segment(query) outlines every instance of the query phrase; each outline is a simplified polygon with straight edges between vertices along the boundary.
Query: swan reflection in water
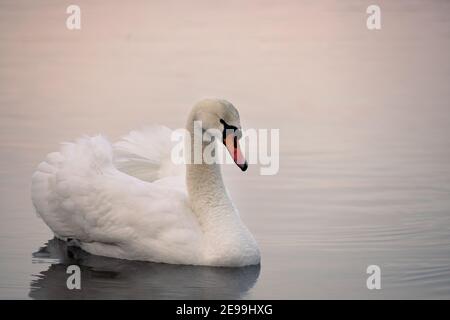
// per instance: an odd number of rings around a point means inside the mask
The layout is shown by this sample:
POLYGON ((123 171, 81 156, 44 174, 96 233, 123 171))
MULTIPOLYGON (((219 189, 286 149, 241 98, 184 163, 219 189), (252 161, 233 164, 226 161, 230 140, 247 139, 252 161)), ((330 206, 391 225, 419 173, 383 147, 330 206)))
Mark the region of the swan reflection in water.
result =
POLYGON ((260 270, 260 265, 237 268, 210 267, 178 265, 123 260, 91 255, 76 247, 68 246, 65 242, 54 238, 33 254, 34 262, 51 262, 49 269, 38 274, 31 282, 29 296, 34 299, 237 299, 244 298, 257 281, 260 270), (66 272, 68 265, 78 265, 81 270, 81 290, 69 290, 66 285, 67 278, 71 275, 66 272))

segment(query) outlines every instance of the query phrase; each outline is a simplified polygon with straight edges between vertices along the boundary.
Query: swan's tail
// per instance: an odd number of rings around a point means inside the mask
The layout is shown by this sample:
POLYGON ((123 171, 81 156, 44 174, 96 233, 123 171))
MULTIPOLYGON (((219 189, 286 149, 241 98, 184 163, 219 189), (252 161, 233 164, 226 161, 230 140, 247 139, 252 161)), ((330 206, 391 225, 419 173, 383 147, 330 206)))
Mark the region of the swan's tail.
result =
POLYGON ((85 233, 77 222, 74 214, 77 210, 77 203, 73 200, 73 196, 83 197, 83 194, 89 193, 92 186, 92 180, 95 176, 100 175, 112 167, 112 155, 111 144, 102 136, 80 138, 74 143, 64 143, 59 151, 48 154, 46 160, 40 163, 32 177, 31 190, 32 201, 37 213, 53 231, 57 237, 64 239, 83 236, 85 233))
POLYGON ((151 182, 165 177, 172 176, 182 175, 184 171, 184 166, 180 165, 175 165, 171 160, 171 151, 174 143, 171 139, 172 130, 164 126, 150 126, 138 131, 131 131, 128 135, 124 136, 121 140, 114 144, 114 164, 119 170, 143 180, 151 182))

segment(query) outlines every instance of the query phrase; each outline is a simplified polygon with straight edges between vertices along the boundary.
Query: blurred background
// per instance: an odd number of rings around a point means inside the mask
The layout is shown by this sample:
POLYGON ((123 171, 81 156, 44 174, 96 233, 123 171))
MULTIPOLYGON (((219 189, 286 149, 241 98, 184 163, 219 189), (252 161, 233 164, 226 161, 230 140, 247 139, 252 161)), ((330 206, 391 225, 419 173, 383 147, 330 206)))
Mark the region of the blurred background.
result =
POLYGON ((260 176, 256 165, 244 174, 232 166, 224 166, 224 175, 231 194, 243 218, 262 248, 261 269, 251 271, 243 286, 234 285, 241 275, 208 269, 176 269, 178 279, 193 279, 175 287, 166 280, 175 268, 137 266, 124 262, 83 264, 91 290, 84 298, 187 298, 230 297, 263 299, 343 298, 450 298, 450 63, 450 2, 442 0, 375 0, 381 8, 382 30, 371 31, 366 28, 367 7, 375 1, 357 0, 285 1, 252 0, 134 1, 50 1, 0 0, 0 298, 76 298, 65 287, 65 264, 74 262, 81 264, 89 258, 68 261, 51 240, 53 234, 35 214, 30 199, 30 176, 46 154, 59 148, 59 143, 87 134, 103 133, 113 141, 135 128, 154 123, 181 128, 192 105, 203 97, 223 97, 239 108, 244 128, 280 128, 280 170, 276 176, 260 176), (373 263, 381 267, 382 290, 366 289, 366 268, 373 263), (81 30, 66 29, 66 9, 71 3, 81 7, 81 30), (138 281, 129 281, 133 271, 138 281))

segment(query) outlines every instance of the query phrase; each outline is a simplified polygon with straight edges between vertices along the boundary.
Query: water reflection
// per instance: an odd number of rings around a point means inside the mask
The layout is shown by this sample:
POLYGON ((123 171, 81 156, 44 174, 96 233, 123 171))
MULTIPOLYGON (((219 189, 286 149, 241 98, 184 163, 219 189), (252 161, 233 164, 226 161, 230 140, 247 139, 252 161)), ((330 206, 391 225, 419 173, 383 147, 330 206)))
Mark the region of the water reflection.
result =
POLYGON ((78 248, 68 246, 62 241, 53 238, 43 247, 33 254, 35 262, 52 262, 49 269, 38 274, 31 282, 29 296, 33 299, 166 299, 239 299, 245 297, 257 281, 261 266, 255 266, 240 268, 221 268, 175 265, 122 260, 91 255, 78 248), (69 276, 66 272, 67 266, 73 264, 80 266, 81 270, 81 290, 67 290, 66 281, 69 276))

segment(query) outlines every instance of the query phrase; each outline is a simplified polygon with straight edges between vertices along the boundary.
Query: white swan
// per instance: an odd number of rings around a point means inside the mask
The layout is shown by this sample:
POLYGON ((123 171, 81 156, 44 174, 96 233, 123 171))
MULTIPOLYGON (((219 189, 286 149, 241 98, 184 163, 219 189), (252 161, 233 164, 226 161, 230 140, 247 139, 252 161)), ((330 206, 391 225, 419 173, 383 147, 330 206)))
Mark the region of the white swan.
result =
MULTIPOLYGON (((241 266, 259 264, 261 255, 253 237, 241 220, 223 184, 220 166, 216 164, 187 164, 185 172, 170 162, 171 146, 170 129, 159 126, 141 131, 134 131, 112 146, 103 136, 81 138, 75 143, 64 143, 59 152, 50 153, 45 161, 41 163, 32 178, 32 200, 37 212, 58 238, 68 241, 93 254, 124 259, 180 264, 219 266, 241 266)), ((224 132, 224 143, 238 165, 244 172, 248 165, 240 159, 241 155, 235 138, 240 132, 240 121, 238 112, 232 104, 223 100, 203 100, 192 109, 187 122, 187 129, 192 137, 197 129, 193 121, 201 121, 203 129, 218 129, 224 132)), ((192 143, 191 154, 195 151, 196 145, 192 143)))

